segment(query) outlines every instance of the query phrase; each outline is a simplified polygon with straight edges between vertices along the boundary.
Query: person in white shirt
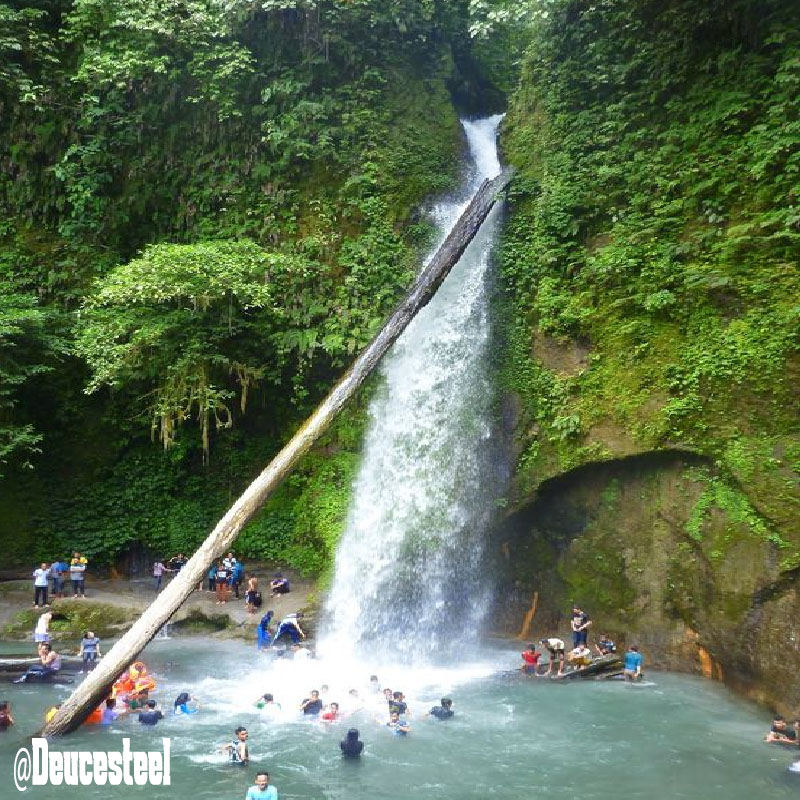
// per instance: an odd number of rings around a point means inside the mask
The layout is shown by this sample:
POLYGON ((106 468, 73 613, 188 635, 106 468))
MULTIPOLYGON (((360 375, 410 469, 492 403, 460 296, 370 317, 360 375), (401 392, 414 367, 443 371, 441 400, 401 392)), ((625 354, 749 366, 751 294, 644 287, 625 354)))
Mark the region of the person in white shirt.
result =
POLYGON ((47 563, 42 563, 40 567, 33 572, 35 593, 34 598, 34 608, 44 607, 48 605, 48 587, 50 572, 47 563))
POLYGON ((564 670, 565 654, 565 644, 563 640, 556 637, 545 638, 539 641, 548 651, 549 655, 549 659, 547 672, 542 676, 549 676, 556 662, 559 664, 558 675, 562 675, 564 670))
POLYGON ((46 611, 38 618, 34 633, 34 642, 39 643, 50 642, 49 625, 52 618, 52 611, 46 611))

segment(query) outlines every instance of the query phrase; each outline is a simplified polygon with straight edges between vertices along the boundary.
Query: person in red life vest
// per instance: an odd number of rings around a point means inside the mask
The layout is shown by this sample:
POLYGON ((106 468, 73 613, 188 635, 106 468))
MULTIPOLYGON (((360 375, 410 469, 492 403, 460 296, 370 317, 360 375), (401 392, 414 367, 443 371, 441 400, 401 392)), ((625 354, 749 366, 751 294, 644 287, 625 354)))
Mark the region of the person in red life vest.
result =
POLYGON ((526 674, 538 674, 538 665, 540 654, 533 644, 529 644, 528 648, 521 653, 521 656, 523 660, 522 671, 526 674))

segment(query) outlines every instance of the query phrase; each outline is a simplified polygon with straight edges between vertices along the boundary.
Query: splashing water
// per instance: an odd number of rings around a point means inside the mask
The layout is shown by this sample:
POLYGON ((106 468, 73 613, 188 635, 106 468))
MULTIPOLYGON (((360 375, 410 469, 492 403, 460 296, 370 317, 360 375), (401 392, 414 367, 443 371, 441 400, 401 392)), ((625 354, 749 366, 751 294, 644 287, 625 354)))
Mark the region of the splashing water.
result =
MULTIPOLYGON (((338 549, 333 583, 326 607, 327 620, 320 649, 322 653, 401 657, 407 661, 424 661, 476 637, 488 599, 488 588, 482 579, 482 540, 500 488, 491 429, 492 385, 489 377, 490 335, 488 271, 498 215, 495 209, 427 308, 421 311, 389 353, 381 369, 382 384, 370 407, 371 419, 348 522, 338 549)), ((438 205, 433 214, 442 242, 483 181, 500 173, 495 139, 501 115, 463 123, 471 159, 464 197, 438 205)))

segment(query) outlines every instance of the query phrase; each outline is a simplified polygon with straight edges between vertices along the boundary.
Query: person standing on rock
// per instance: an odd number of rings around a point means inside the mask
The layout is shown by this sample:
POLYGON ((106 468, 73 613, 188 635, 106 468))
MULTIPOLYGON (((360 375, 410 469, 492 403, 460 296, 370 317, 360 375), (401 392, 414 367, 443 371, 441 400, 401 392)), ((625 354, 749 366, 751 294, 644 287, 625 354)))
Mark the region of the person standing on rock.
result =
POLYGON ((49 625, 52 618, 52 611, 45 611, 38 619, 34 632, 34 642, 38 644, 50 642, 49 625))
POLYGON ((153 575, 155 583, 155 590, 158 594, 161 588, 164 574, 167 570, 161 559, 160 558, 155 561, 153 568, 153 575))
POLYGON ((81 641, 79 654, 82 660, 81 672, 91 672, 95 667, 98 659, 101 655, 99 646, 100 640, 93 632, 86 630, 81 641))
POLYGON ((571 627, 573 634, 573 649, 587 644, 588 629, 592 624, 590 618, 580 607, 576 606, 572 608, 571 627))
POLYGON ((50 564, 50 575, 52 583, 52 589, 51 593, 54 598, 58 597, 61 598, 64 596, 64 577, 68 568, 66 563, 60 559, 50 564))
POLYGON ((88 563, 88 559, 76 551, 73 556, 70 562, 70 579, 74 598, 81 597, 85 597, 85 573, 88 563))
POLYGON ((217 565, 216 580, 216 604, 223 604, 227 602, 228 590, 228 582, 230 575, 230 571, 223 562, 217 565))
POLYGON ((235 599, 240 599, 240 589, 244 574, 244 564, 240 561, 234 559, 235 562, 232 567, 230 579, 231 586, 235 594, 235 599))
POLYGON ((258 596, 258 578, 252 574, 248 579, 246 592, 245 594, 246 606, 248 613, 252 614, 256 611, 258 596))
POLYGON ((43 562, 39 568, 35 569, 33 573, 34 583, 34 608, 44 607, 48 605, 48 584, 50 575, 50 571, 47 563, 43 562))

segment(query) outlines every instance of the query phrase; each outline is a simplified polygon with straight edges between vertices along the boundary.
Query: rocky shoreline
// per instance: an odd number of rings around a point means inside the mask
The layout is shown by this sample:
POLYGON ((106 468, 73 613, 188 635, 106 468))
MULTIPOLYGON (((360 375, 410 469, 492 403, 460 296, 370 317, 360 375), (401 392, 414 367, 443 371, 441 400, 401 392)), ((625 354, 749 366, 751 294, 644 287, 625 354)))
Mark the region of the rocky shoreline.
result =
MULTIPOLYGON (((70 650, 85 629, 91 629, 102 639, 116 638, 127 630, 155 597, 152 578, 95 577, 90 574, 87 580, 87 598, 64 597, 52 600, 53 619, 50 628, 52 640, 70 650)), ((303 609, 312 627, 316 605, 315 583, 284 569, 292 584, 292 592, 271 599, 266 591, 262 608, 250 615, 245 608, 243 589, 239 600, 232 598, 224 605, 218 605, 213 592, 196 590, 181 607, 170 622, 170 634, 195 633, 223 638, 255 638, 253 628, 266 610, 273 609, 277 618, 303 609)), ((41 610, 32 607, 32 580, 19 578, 0 581, 0 638, 4 642, 29 642, 33 654, 33 629, 41 610)), ((272 570, 265 567, 263 574, 256 568, 262 585, 266 585, 272 570)))

